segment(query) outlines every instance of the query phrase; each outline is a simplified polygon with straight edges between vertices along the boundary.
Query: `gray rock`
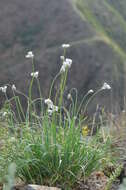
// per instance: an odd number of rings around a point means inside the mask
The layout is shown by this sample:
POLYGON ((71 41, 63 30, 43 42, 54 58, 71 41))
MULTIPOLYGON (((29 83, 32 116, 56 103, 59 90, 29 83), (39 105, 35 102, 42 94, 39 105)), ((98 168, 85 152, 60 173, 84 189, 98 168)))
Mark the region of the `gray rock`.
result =
POLYGON ((30 185, 32 184, 28 185, 26 189, 29 190, 61 190, 59 188, 53 187, 44 186, 36 185, 30 185))
POLYGON ((22 186, 18 185, 20 186, 16 186, 12 189, 15 190, 61 190, 61 189, 54 187, 43 186, 39 185, 34 185, 30 184, 26 186, 22 186))

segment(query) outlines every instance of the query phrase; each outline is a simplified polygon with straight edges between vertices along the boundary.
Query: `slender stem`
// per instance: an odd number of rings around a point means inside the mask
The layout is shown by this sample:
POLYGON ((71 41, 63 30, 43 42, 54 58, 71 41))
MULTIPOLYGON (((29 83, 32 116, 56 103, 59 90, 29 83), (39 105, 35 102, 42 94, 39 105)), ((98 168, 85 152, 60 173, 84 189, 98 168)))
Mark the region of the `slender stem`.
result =
POLYGON ((78 97, 78 93, 76 88, 72 88, 70 91, 70 95, 72 92, 73 91, 75 91, 76 95, 75 100, 75 104, 73 98, 72 99, 72 103, 74 107, 74 108, 73 112, 72 110, 74 117, 76 112, 77 107, 78 97))
POLYGON ((101 88, 98 90, 90 97, 85 106, 84 113, 86 112, 87 108, 88 105, 97 94, 101 91, 103 90, 101 88))
MULTIPOLYGON (((6 93, 4 93, 5 95, 5 97, 7 101, 9 104, 9 110, 11 114, 11 105, 6 93)), ((11 115, 10 125, 14 126, 12 114, 11 115)))
POLYGON ((30 98, 28 96, 18 90, 16 90, 17 93, 23 96, 28 100, 30 98))
POLYGON ((60 93, 59 106, 61 106, 62 105, 63 95, 66 83, 68 70, 67 68, 64 75, 62 75, 60 89, 60 93))
POLYGON ((82 107, 85 100, 88 96, 90 94, 86 93, 83 97, 82 101, 81 102, 76 115, 78 116, 79 113, 82 107))
POLYGON ((17 98, 15 94, 14 90, 12 90, 13 92, 14 97, 16 105, 17 110, 19 117, 19 118, 22 123, 22 120, 19 107, 18 104, 17 98))
POLYGON ((41 90, 40 83, 37 77, 37 83, 40 96, 41 106, 40 105, 41 109, 41 115, 43 112, 42 99, 42 94, 41 90))
MULTIPOLYGON (((59 104, 59 108, 61 106, 62 102, 63 94, 64 88, 66 81, 65 83, 65 79, 67 75, 67 70, 66 68, 65 75, 62 74, 61 76, 60 89, 60 93, 59 104), (64 78, 64 76, 65 76, 65 77, 64 78)), ((66 52, 66 48, 64 48, 64 54, 63 52, 64 59, 62 61, 62 65, 64 63, 65 59, 66 52)), ((60 72, 60 74, 61 74, 61 73, 60 72)))
POLYGON ((20 101, 19 96, 18 98, 18 102, 22 115, 25 121, 25 115, 21 104, 20 101))
POLYGON ((52 94, 52 90, 54 86, 54 84, 57 78, 59 77, 60 73, 60 71, 55 77, 52 82, 50 89, 49 95, 49 99, 50 99, 52 94))
MULTIPOLYGON (((34 75, 33 74, 32 79, 30 83, 29 92, 29 100, 28 107, 29 105, 28 110, 28 116, 29 114, 28 119, 31 119, 29 118, 30 116, 30 112, 32 112, 32 107, 30 107, 32 100, 32 88, 34 79, 34 75)), ((34 61, 32 57, 32 71, 34 74, 34 61)), ((31 116, 32 118, 32 113, 31 116)))

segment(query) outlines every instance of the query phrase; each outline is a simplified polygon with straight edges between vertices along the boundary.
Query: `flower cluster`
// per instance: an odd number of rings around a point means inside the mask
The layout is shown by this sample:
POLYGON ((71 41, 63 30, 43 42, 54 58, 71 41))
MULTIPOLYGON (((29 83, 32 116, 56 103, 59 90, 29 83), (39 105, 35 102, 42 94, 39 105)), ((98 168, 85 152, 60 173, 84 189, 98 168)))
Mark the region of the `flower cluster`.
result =
POLYGON ((62 73, 66 71, 66 69, 71 67, 72 63, 72 59, 66 58, 63 62, 63 64, 60 70, 60 73, 62 73))
POLYGON ((94 92, 94 90, 90 89, 88 92, 88 94, 93 94, 94 92))
POLYGON ((37 72, 32 72, 31 75, 32 77, 37 78, 38 78, 39 72, 40 71, 35 71, 37 72))
POLYGON ((25 57, 28 58, 33 58, 34 56, 35 55, 31 52, 33 51, 29 51, 25 57))
POLYGON ((64 61, 65 57, 64 56, 60 56, 60 59, 64 61))
POLYGON ((45 99, 45 103, 48 107, 48 114, 51 115, 53 115, 51 114, 58 111, 58 107, 54 105, 52 101, 49 99, 45 99))
POLYGON ((2 87, 0 87, 0 90, 4 93, 6 93, 7 89, 7 86, 6 85, 2 87))
POLYGON ((16 87, 13 83, 12 88, 13 89, 11 90, 16 91, 16 87))
POLYGON ((72 95, 70 93, 67 95, 67 99, 70 100, 72 99, 72 95))
POLYGON ((70 47, 70 44, 62 44, 62 47, 65 49, 70 47))
POLYGON ((8 113, 7 112, 3 112, 2 116, 5 117, 6 117, 8 113))
POLYGON ((105 82, 102 87, 101 90, 110 90, 111 88, 111 86, 105 82))

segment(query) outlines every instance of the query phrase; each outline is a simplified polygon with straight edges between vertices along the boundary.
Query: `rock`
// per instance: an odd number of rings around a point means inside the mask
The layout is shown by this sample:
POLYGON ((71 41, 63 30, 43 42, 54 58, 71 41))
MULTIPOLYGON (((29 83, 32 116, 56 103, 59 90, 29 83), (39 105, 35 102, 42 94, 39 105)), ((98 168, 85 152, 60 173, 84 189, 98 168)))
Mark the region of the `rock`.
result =
POLYGON ((30 184, 25 186, 21 186, 19 185, 18 187, 18 185, 13 188, 13 190, 62 190, 60 189, 55 187, 51 187, 38 185, 37 185, 30 184))
POLYGON ((61 190, 59 188, 53 187, 44 186, 36 185, 31 185, 31 184, 27 186, 26 190, 61 190))
POLYGON ((107 183, 108 181, 108 177, 105 176, 103 172, 98 172, 100 171, 96 172, 93 172, 90 176, 87 181, 87 183, 89 187, 89 189, 94 190, 105 190, 106 188, 107 183))

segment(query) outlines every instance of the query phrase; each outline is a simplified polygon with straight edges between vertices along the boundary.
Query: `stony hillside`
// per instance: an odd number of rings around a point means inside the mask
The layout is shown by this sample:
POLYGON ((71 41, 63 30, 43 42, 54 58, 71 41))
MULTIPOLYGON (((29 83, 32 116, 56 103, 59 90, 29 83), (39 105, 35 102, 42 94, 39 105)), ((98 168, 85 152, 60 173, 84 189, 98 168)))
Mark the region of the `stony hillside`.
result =
MULTIPOLYGON (((116 1, 112 0, 56 0, 27 0, 23 1, 11 0, 0 1, 1 12, 0 10, 0 57, 0 85, 7 83, 15 83, 18 88, 26 92, 30 79, 31 65, 29 61, 25 59, 25 55, 28 50, 34 51, 36 68, 40 70, 40 75, 41 87, 44 95, 47 95, 52 79, 59 69, 61 65, 59 56, 63 53, 60 47, 62 43, 70 43, 71 47, 67 55, 73 59, 73 64, 69 76, 67 89, 76 86, 81 96, 84 92, 86 93, 90 88, 97 89, 105 81, 109 83, 112 87, 112 93, 108 92, 100 95, 94 102, 94 104, 109 105, 114 101, 114 105, 117 109, 119 103, 122 107, 125 90, 125 63, 126 57, 125 53, 126 47, 126 20, 125 22, 126 16, 125 10, 126 4, 125 0, 116 1)), ((1 105, 3 101, 3 97, 1 93, 1 105)))

